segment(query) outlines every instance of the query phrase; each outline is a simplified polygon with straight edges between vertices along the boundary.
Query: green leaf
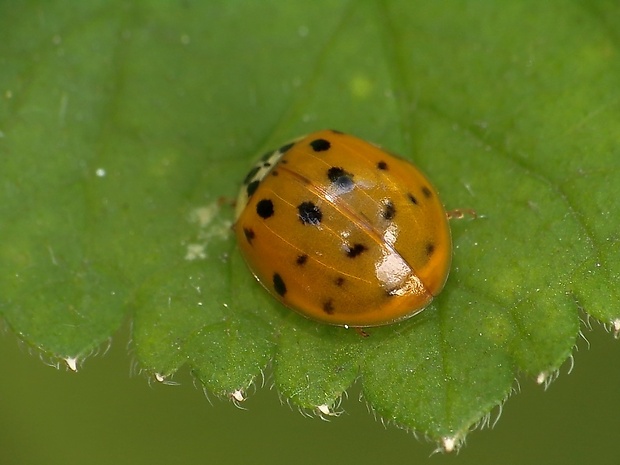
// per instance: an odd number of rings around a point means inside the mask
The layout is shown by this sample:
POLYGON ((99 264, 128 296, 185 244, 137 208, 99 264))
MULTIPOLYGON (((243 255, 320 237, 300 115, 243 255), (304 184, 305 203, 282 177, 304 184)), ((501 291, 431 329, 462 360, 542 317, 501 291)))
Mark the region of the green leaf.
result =
POLYGON ((50 355, 78 362, 109 340, 125 318, 132 318, 134 352, 143 369, 163 381, 187 364, 207 389, 240 402, 271 362, 276 389, 291 403, 327 416, 336 412, 340 396, 358 379, 366 401, 383 419, 420 432, 452 449, 510 393, 517 374, 546 383, 570 355, 580 331, 580 310, 620 332, 619 281, 620 116, 619 5, 603 0, 574 2, 384 1, 288 3, 276 2, 88 2, 77 5, 60 1, 0 4, 0 176, 0 313, 20 338, 50 355), (277 304, 253 279, 234 246, 232 198, 256 155, 293 137, 330 126, 380 143, 414 161, 432 179, 448 209, 473 208, 479 217, 453 220, 454 266, 445 290, 423 313, 401 324, 368 330, 370 337, 308 321, 277 304))

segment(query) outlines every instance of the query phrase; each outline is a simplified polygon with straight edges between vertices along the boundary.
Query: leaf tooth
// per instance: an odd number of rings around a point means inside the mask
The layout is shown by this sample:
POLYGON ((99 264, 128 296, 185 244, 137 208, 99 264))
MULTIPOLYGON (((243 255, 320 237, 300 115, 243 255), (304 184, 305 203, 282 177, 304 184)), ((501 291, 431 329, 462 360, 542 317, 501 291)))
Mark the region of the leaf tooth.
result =
POLYGON ((241 405, 247 398, 247 397, 243 389, 235 389, 234 391, 229 394, 229 396, 235 406, 240 409, 245 410, 245 408, 241 405))
POLYGON ((65 357, 64 360, 66 364, 71 371, 76 372, 78 371, 78 357, 65 357))

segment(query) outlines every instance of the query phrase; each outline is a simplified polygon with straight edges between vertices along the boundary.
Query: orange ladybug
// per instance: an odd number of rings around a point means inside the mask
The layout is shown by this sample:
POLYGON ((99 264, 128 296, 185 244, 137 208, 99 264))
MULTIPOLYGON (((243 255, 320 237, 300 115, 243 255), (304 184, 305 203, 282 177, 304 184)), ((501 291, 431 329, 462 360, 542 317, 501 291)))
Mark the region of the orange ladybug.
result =
POLYGON ((259 282, 284 305, 311 319, 329 324, 362 328, 388 324, 405 319, 423 310, 442 289, 449 273, 452 253, 451 237, 446 213, 436 191, 426 177, 411 163, 359 138, 333 130, 322 130, 293 141, 266 155, 246 176, 238 198, 234 229, 242 255, 259 282))

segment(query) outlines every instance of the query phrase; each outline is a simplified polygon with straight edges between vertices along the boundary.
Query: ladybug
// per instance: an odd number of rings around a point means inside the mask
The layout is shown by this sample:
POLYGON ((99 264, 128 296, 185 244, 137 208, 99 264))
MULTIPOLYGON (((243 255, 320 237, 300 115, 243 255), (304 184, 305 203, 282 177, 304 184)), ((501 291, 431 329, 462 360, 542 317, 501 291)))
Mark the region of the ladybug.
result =
POLYGON ((239 194, 234 229, 241 253, 258 281, 281 303, 311 319, 329 324, 360 328, 390 324, 407 318, 423 310, 443 288, 449 272, 452 252, 451 235, 445 210, 429 180, 411 163, 369 142, 335 130, 323 130, 298 139, 266 154, 247 174, 239 194))

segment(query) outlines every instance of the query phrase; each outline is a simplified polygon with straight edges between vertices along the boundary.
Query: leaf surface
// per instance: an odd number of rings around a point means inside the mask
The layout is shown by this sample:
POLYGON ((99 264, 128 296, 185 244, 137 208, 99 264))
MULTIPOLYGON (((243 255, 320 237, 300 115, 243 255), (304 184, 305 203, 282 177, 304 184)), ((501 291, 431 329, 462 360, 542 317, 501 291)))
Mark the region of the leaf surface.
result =
POLYGON ((318 1, 311 4, 272 2, 92 2, 76 5, 60 0, 0 6, 0 197, 0 313, 19 337, 53 357, 82 359, 109 339, 125 318, 132 318, 134 350, 142 368, 164 380, 187 364, 206 387, 219 395, 243 395, 272 362, 275 386, 291 403, 329 415, 346 389, 359 378, 366 401, 384 418, 449 445, 460 441, 470 429, 510 394, 516 374, 547 380, 570 355, 578 337, 581 311, 620 331, 619 295, 620 73, 618 24, 620 9, 614 2, 491 2, 318 1), (310 322, 278 305, 252 278, 235 247, 231 229, 233 210, 230 202, 255 156, 293 137, 330 126, 376 142, 410 159, 432 178, 447 208, 473 208, 479 217, 452 221, 455 262, 446 288, 425 312, 401 324, 368 330, 371 336, 363 340, 354 332, 310 322))

